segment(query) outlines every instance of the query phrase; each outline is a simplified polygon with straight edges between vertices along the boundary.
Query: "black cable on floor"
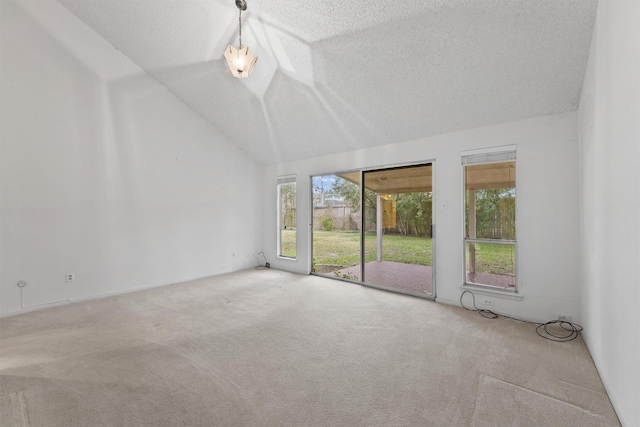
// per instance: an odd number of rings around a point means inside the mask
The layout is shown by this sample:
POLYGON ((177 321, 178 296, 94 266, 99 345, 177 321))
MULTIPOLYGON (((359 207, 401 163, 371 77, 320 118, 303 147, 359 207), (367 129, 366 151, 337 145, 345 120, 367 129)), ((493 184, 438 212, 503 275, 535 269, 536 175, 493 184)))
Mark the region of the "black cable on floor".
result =
POLYGON ((475 299, 475 294, 468 290, 464 290, 460 296, 460 303, 463 308, 469 311, 476 311, 485 318, 492 319, 496 319, 500 316, 525 323, 537 324, 536 333, 541 337, 548 340, 558 342, 564 342, 573 340, 577 338, 579 334, 583 329, 582 325, 560 320, 555 320, 544 323, 526 321, 508 316, 504 315, 500 315, 490 310, 480 309, 476 306, 475 299), (466 307, 463 302, 463 296, 467 293, 472 294, 473 308, 466 307), (554 325, 558 325, 562 330, 560 335, 549 328, 554 325))
POLYGON ((557 342, 564 342, 576 339, 579 334, 583 329, 581 325, 559 320, 554 320, 537 326, 536 331, 538 335, 545 339, 557 342), (562 335, 559 335, 549 330, 550 325, 558 325, 562 331, 562 335), (540 332, 544 330, 544 334, 540 332))
POLYGON ((263 257, 265 262, 264 265, 262 265, 260 264, 260 260, 257 255, 258 254, 250 254, 255 257, 258 262, 258 266, 255 267, 256 270, 263 270, 268 269, 270 268, 270 264, 267 260, 265 254, 264 256, 264 252, 259 252, 258 255, 261 254, 263 257))

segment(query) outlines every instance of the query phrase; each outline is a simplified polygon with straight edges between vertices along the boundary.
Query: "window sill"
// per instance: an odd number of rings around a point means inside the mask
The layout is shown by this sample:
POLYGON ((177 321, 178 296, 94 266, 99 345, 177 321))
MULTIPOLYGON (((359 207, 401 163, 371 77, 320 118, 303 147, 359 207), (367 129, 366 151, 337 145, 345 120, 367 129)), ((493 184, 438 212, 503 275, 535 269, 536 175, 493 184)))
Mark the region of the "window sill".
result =
POLYGON ((467 291, 471 291, 478 294, 483 295, 495 296, 500 297, 506 299, 517 301, 521 301, 525 296, 520 294, 514 291, 503 290, 496 288, 490 288, 488 287, 469 284, 463 284, 460 288, 467 291))

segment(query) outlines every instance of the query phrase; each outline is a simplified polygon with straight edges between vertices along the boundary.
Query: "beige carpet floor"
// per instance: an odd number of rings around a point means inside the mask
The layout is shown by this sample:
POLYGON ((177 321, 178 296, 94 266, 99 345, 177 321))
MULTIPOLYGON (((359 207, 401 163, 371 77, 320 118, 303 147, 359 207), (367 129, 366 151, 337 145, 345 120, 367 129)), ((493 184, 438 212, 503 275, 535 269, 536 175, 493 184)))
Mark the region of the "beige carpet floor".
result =
POLYGON ((615 426, 620 425, 582 339, 559 344, 537 337, 534 325, 502 318, 490 320, 459 308, 315 276, 302 276, 274 270, 249 270, 150 290, 42 310, 0 319, 0 425, 7 426, 544 426, 615 426))

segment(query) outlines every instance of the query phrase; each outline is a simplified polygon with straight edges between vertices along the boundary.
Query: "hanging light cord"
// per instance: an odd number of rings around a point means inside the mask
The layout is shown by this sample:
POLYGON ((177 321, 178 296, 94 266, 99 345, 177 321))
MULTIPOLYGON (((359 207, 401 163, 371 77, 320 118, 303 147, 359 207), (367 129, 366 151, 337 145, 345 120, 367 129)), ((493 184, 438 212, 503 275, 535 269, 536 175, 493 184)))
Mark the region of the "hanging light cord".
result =
POLYGON ((241 18, 242 10, 243 9, 239 8, 239 49, 242 49, 242 20, 241 18))

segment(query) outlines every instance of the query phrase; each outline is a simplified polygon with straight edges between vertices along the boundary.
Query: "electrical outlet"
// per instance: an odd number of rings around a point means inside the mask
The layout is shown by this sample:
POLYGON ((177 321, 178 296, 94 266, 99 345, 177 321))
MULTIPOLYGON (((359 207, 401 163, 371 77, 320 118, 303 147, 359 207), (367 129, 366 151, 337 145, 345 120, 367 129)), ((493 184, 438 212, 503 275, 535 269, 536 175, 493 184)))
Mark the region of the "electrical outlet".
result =
POLYGON ((67 282, 71 282, 75 281, 75 273, 67 273, 66 276, 66 280, 67 282))
POLYGON ((558 314, 557 316, 557 320, 563 322, 571 322, 572 320, 572 316, 567 314, 558 314))
POLYGON ((494 306, 494 300, 491 298, 486 298, 486 297, 481 300, 481 301, 483 305, 488 306, 494 306))

